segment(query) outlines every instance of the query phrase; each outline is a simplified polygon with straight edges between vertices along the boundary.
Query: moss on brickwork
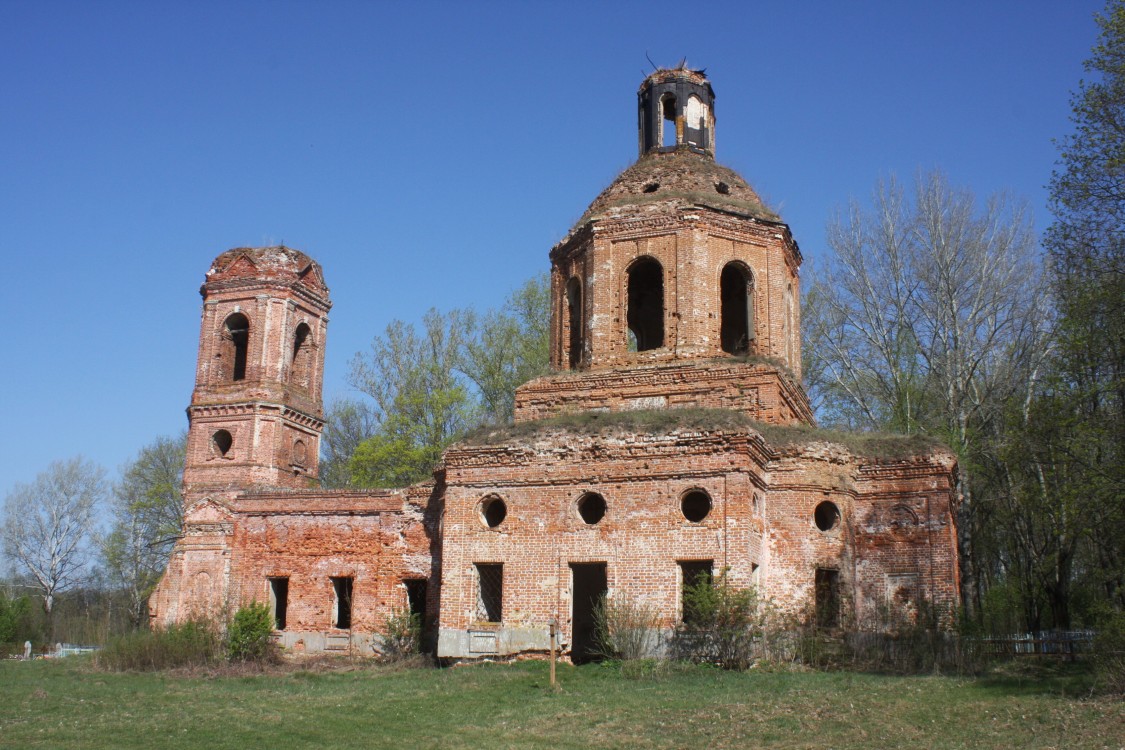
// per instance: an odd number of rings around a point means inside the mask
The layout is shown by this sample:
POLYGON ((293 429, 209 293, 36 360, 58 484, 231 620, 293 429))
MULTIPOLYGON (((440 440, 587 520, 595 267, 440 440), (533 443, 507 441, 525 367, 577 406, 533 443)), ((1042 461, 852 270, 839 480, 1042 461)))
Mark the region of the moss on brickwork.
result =
POLYGON ((562 431, 585 435, 596 435, 620 432, 656 433, 682 429, 702 429, 709 430, 754 428, 755 422, 742 413, 721 409, 705 409, 686 408, 678 409, 640 410, 616 412, 581 412, 514 424, 479 428, 466 436, 463 442, 475 445, 499 444, 513 440, 562 431))
POLYGON ((826 443, 840 445, 856 456, 884 460, 902 459, 930 454, 936 451, 948 451, 947 447, 940 440, 928 435, 902 435, 898 434, 845 432, 801 426, 773 425, 754 422, 754 427, 763 437, 770 446, 776 449, 799 449, 814 443, 826 443))
POLYGON ((715 162, 712 157, 684 148, 669 152, 645 154, 617 177, 595 200, 580 219, 575 229, 592 219, 598 218, 615 208, 670 202, 700 205, 751 216, 765 221, 780 222, 780 217, 763 203, 760 197, 736 172, 715 162))
POLYGON ((939 450, 948 450, 940 441, 930 436, 840 432, 804 426, 787 426, 767 424, 753 420, 743 413, 724 409, 674 408, 617 412, 582 412, 504 426, 490 426, 479 428, 465 437, 463 442, 470 445, 496 445, 558 432, 569 432, 585 436, 618 433, 660 434, 680 430, 725 431, 752 430, 760 434, 769 446, 786 452, 817 443, 838 444, 854 455, 881 460, 894 460, 930 454, 939 450))

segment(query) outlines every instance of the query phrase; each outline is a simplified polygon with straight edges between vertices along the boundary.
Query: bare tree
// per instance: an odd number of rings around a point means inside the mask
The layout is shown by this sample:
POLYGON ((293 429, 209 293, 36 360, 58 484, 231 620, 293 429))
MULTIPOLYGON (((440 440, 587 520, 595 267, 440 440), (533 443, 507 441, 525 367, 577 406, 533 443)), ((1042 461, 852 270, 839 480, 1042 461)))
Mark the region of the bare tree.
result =
POLYGON ((832 257, 809 293, 817 298, 802 324, 816 348, 807 353, 826 421, 857 427, 937 434, 949 441, 961 458, 959 528, 962 563, 962 601, 969 607, 980 598, 975 582, 976 561, 972 553, 974 497, 970 467, 983 447, 982 436, 997 428, 1008 400, 1022 398, 1046 357, 1049 316, 1037 249, 1026 207, 999 194, 980 206, 971 192, 952 188, 943 173, 920 174, 910 199, 894 179, 877 185, 871 211, 852 203, 847 213, 831 222, 828 231, 832 257))
POLYGON ((105 495, 104 469, 79 456, 65 461, 54 462, 30 484, 19 484, 5 497, 3 525, 1 531, 5 552, 29 574, 42 595, 49 640, 54 638, 54 599, 80 582, 85 577, 96 508, 105 495))

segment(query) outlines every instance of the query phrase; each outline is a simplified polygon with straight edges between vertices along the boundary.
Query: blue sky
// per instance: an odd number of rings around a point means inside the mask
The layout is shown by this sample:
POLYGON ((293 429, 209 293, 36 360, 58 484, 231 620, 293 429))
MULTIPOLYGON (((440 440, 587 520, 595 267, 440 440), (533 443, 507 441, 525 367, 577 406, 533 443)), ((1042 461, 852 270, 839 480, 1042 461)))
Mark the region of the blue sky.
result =
POLYGON ((193 383, 203 276, 214 256, 234 246, 286 243, 321 261, 332 293, 325 396, 346 395, 347 361, 392 319, 418 320, 427 308, 497 304, 526 278, 547 268, 547 253, 601 189, 636 158, 636 90, 650 64, 705 66, 716 90, 717 160, 739 171, 789 223, 808 262, 823 254, 825 223, 851 197, 865 199, 880 176, 937 168, 981 196, 1004 189, 1030 202, 1040 231, 1048 224, 1045 187, 1057 155, 1051 140, 1068 133, 1069 99, 1095 38, 1100 1, 608 3, 324 2, 0 2, 0 257, 3 261, 6 344, 0 374, 4 419, 0 493, 31 479, 52 460, 83 454, 112 472, 152 438, 181 431, 193 383))

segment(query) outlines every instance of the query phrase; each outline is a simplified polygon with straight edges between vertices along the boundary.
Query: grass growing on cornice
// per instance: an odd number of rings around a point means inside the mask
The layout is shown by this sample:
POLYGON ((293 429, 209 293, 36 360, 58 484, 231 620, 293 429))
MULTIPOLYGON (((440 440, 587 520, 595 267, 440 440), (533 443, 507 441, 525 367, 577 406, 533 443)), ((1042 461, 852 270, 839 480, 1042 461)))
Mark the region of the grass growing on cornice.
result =
POLYGON ((755 421, 743 413, 724 409, 675 408, 614 412, 582 412, 508 425, 481 427, 469 433, 461 442, 470 446, 496 445, 529 439, 560 432, 588 436, 628 433, 659 434, 682 430, 721 431, 757 431, 771 448, 785 452, 801 449, 813 443, 827 443, 841 445, 854 455, 883 460, 893 460, 928 454, 944 447, 940 440, 924 435, 899 435, 883 433, 845 432, 807 426, 775 425, 755 421))

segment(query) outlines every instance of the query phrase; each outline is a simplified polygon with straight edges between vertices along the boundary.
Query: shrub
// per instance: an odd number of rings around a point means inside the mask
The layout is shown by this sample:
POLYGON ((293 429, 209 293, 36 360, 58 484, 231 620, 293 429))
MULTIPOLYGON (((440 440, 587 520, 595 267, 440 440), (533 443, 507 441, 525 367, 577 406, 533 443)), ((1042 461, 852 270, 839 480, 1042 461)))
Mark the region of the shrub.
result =
POLYGON ((650 659, 658 654, 661 636, 659 615, 655 607, 647 603, 616 596, 612 598, 602 597, 594 611, 597 655, 603 658, 632 662, 650 659))
POLYGON ((210 665, 220 660, 222 655, 222 644, 216 624, 207 619, 195 619, 167 627, 135 632, 110 640, 104 648, 97 653, 96 662, 102 668, 117 671, 154 671, 182 667, 194 667, 210 665))
POLYGON ((726 669, 745 669, 752 663, 755 639, 759 634, 758 604, 755 590, 738 588, 730 584, 725 571, 713 580, 704 578, 685 588, 683 593, 684 623, 677 628, 674 639, 674 649, 678 657, 693 661, 716 664, 726 669))
POLYGON ((274 624, 272 612, 267 604, 253 602, 238 609, 228 628, 226 641, 228 658, 232 661, 263 662, 272 660, 276 655, 276 649, 271 640, 274 624))
POLYGON ((0 643, 20 643, 25 640, 32 640, 34 636, 34 630, 32 620, 32 602, 30 597, 26 595, 10 598, 0 591, 0 643))
POLYGON ((420 652, 422 629, 422 623, 420 615, 412 612, 406 607, 392 612, 387 618, 382 634, 382 658, 388 661, 397 662, 408 660, 420 652))

